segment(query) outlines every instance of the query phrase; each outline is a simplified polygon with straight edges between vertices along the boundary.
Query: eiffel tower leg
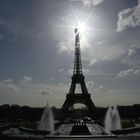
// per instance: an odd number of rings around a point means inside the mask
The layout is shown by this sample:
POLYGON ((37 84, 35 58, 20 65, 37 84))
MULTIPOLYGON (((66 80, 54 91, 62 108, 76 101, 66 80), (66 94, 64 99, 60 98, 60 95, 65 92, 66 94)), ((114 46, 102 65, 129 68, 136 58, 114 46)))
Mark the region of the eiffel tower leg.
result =
POLYGON ((84 94, 88 93, 85 82, 82 81, 81 84, 81 89, 83 94, 84 94))
POLYGON ((88 99, 85 104, 86 104, 87 107, 90 113, 91 118, 95 119, 96 117, 96 115, 97 111, 95 106, 91 99, 88 99))
POLYGON ((69 98, 68 98, 67 97, 62 107, 62 109, 64 112, 68 111, 69 107, 74 104, 72 102, 69 98))

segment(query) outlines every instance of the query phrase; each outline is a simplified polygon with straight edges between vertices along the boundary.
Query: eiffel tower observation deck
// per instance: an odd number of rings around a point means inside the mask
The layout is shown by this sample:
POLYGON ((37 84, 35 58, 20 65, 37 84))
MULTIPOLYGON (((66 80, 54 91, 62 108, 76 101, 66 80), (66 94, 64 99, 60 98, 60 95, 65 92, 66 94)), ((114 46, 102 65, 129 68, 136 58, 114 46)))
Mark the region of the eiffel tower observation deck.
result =
POLYGON ((94 116, 96 108, 92 100, 91 101, 91 96, 88 92, 85 82, 85 76, 83 75, 82 64, 81 58, 80 43, 80 38, 79 36, 80 32, 78 28, 77 26, 75 29, 75 46, 74 61, 74 65, 72 78, 71 85, 69 91, 70 92, 66 95, 66 99, 62 107, 62 110, 66 112, 68 111, 71 106, 72 108, 75 103, 80 103, 86 105, 90 113, 92 118, 94 118, 94 116), (79 84, 80 84, 81 88, 81 93, 75 93, 76 85, 79 84))

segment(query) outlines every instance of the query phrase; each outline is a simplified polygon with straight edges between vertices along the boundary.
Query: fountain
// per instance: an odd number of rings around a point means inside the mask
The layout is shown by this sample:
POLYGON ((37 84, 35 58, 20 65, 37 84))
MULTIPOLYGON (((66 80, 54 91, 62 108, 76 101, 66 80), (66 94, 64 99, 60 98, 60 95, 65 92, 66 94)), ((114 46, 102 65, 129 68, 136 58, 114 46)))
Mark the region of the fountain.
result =
POLYGON ((52 133, 54 132, 54 121, 53 114, 51 108, 50 109, 48 105, 47 104, 46 108, 45 108, 41 118, 40 123, 38 128, 39 130, 43 130, 48 131, 52 133))
POLYGON ((106 114, 105 121, 105 129, 109 131, 118 130, 122 129, 121 128, 121 123, 120 118, 117 107, 115 106, 113 107, 109 107, 106 114))

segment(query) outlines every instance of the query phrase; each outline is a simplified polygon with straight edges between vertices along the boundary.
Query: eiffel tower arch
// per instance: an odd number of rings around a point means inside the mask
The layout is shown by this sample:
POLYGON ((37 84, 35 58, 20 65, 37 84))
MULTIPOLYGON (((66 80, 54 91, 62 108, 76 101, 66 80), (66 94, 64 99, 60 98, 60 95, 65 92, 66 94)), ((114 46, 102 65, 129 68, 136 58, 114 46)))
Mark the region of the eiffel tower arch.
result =
POLYGON ((69 91, 70 92, 66 95, 66 99, 63 105, 62 106, 62 110, 65 112, 67 112, 71 106, 72 108, 74 104, 79 103, 84 104, 88 109, 90 113, 92 118, 94 118, 95 112, 96 112, 96 108, 95 105, 91 99, 91 97, 90 92, 89 94, 85 83, 85 76, 83 74, 82 65, 81 56, 80 47, 80 43, 78 27, 75 30, 75 46, 74 63, 73 76, 71 77, 72 79, 71 85, 69 91), (75 93, 76 85, 79 84, 80 84, 81 88, 81 93, 75 93))

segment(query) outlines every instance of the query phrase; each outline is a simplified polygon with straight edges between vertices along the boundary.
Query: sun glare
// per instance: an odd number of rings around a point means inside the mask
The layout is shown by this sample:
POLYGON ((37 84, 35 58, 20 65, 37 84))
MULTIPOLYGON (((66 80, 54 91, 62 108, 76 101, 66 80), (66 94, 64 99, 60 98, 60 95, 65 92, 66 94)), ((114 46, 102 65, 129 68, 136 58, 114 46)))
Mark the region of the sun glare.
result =
POLYGON ((85 33, 86 29, 87 29, 85 24, 83 23, 78 23, 78 28, 79 32, 84 33, 85 33))

